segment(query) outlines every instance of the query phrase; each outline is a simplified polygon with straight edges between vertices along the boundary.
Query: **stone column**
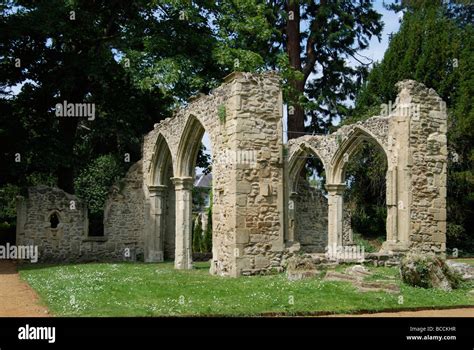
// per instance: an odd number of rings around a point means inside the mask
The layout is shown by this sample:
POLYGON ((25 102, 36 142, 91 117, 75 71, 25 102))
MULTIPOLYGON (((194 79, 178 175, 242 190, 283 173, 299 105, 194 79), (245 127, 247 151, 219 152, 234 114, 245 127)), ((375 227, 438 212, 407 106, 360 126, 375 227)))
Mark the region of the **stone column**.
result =
POLYGON ((393 168, 388 170, 386 180, 386 195, 387 215, 386 228, 387 234, 386 241, 391 243, 395 243, 398 241, 397 228, 397 177, 397 168, 395 165, 393 168))
POLYGON ((193 179, 190 177, 182 177, 180 178, 172 178, 173 184, 175 185, 176 201, 176 228, 175 233, 176 235, 175 240, 176 244, 175 249, 175 269, 192 269, 192 195, 193 179))
POLYGON ((150 198, 150 211, 148 231, 146 241, 145 258, 145 262, 162 262, 164 259, 164 249, 163 245, 165 232, 164 222, 165 210, 165 196, 167 187, 162 185, 156 186, 149 186, 150 198))
POLYGON ((289 196, 288 211, 288 221, 289 225, 288 232, 288 242, 294 242, 295 238, 295 231, 296 229, 295 224, 296 226, 295 216, 296 206, 297 192, 291 192, 289 196))
POLYGON ((342 246, 343 228, 343 193, 345 188, 345 184, 326 184, 326 188, 328 192, 328 247, 342 246))

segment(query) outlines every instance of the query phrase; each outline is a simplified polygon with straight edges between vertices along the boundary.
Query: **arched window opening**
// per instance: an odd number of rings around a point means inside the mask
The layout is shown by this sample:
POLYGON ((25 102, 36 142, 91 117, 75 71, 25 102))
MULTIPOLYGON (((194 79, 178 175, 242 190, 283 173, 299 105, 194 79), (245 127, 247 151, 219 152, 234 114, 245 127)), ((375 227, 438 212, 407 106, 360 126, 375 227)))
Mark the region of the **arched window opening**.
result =
POLYGON ((325 170, 321 159, 309 149, 293 155, 291 162, 295 166, 291 166, 291 173, 294 183, 290 196, 288 222, 289 227, 287 240, 297 242, 300 244, 302 251, 310 253, 323 253, 327 245, 327 221, 328 213, 327 192, 325 188, 326 180, 325 170))
POLYGON ((387 236, 386 227, 387 212, 386 199, 386 184, 387 160, 383 151, 376 145, 371 142, 364 141, 350 157, 346 157, 345 172, 344 171, 346 187, 344 195, 343 236, 345 242, 351 235, 353 243, 364 246, 366 252, 372 252, 379 251, 387 236))
POLYGON ((195 177, 192 194, 193 206, 192 210, 193 214, 192 244, 193 260, 198 261, 200 260, 207 261, 211 258, 212 246, 212 158, 210 138, 208 133, 204 131, 195 162, 195 170, 194 168, 195 177))
POLYGON ((172 157, 167 141, 162 134, 159 134, 156 143, 154 153, 149 190, 150 192, 150 206, 149 225, 153 228, 148 239, 148 244, 146 249, 145 258, 146 262, 160 262, 164 260, 172 260, 175 258, 176 230, 176 206, 175 187, 173 181, 174 173, 172 157))
POLYGON ((57 228, 60 222, 57 213, 52 213, 49 218, 50 226, 50 228, 55 229, 57 228))
POLYGON ((320 192, 325 195, 327 194, 325 187, 326 181, 326 177, 323 164, 321 160, 316 156, 312 154, 306 155, 306 159, 298 180, 298 185, 300 182, 300 180, 304 180, 310 187, 320 192))

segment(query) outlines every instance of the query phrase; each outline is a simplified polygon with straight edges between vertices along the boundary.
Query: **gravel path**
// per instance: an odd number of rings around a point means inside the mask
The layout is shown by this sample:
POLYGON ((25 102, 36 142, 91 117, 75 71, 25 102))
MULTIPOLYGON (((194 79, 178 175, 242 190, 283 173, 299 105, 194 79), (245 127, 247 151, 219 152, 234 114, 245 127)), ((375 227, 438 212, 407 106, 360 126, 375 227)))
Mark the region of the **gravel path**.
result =
POLYGON ((2 260, 0 263, 0 317, 45 317, 49 316, 47 308, 43 306, 39 305, 39 299, 36 293, 28 285, 20 279, 15 262, 6 260, 2 260))
POLYGON ((388 312, 375 313, 352 315, 331 315, 325 317, 474 317, 474 307, 470 308, 457 308, 453 309, 433 310, 410 311, 388 312))

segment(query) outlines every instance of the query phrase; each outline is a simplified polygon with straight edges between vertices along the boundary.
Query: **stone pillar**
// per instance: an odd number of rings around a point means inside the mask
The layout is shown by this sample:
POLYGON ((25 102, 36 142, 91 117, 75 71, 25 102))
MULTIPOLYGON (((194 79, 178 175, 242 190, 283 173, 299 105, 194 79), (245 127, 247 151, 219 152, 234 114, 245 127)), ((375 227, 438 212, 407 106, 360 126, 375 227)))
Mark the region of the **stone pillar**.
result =
POLYGON ((345 187, 345 184, 326 184, 326 188, 328 192, 328 247, 342 246, 343 226, 343 195, 345 187))
POLYGON ((342 228, 343 236, 342 241, 343 245, 352 245, 353 243, 353 233, 351 223, 352 225, 352 213, 348 207, 346 206, 343 210, 343 223, 342 228))
POLYGON ((176 233, 175 264, 175 269, 192 269, 192 193, 193 179, 190 177, 183 177, 181 178, 172 178, 173 184, 175 185, 176 201, 176 228, 175 235, 176 233))
POLYGON ((150 213, 148 227, 148 233, 145 242, 145 262, 162 262, 164 259, 164 249, 163 245, 165 232, 164 221, 165 212, 166 191, 167 187, 162 185, 156 186, 149 186, 150 198, 150 213))
POLYGON ((398 212, 397 203, 397 168, 398 167, 394 166, 388 170, 386 178, 386 199, 387 211, 386 230, 387 234, 386 241, 391 244, 395 244, 398 240, 397 227, 397 216, 398 212))
MULTIPOLYGON (((383 243, 381 251, 387 252, 404 251, 409 248, 410 234, 410 219, 412 203, 412 185, 411 172, 412 162, 410 142, 412 130, 410 124, 410 116, 402 114, 390 117, 388 133, 388 145, 389 155, 387 160, 389 161, 386 182, 387 221, 386 224, 387 237, 385 242, 383 243)), ((412 102, 407 95, 404 99, 400 100, 400 104, 404 106, 412 102)))
POLYGON ((291 192, 289 196, 288 215, 288 221, 289 225, 288 232, 288 236, 287 238, 288 242, 294 242, 295 238, 295 232, 296 228, 295 215, 296 206, 297 198, 297 192, 291 192))

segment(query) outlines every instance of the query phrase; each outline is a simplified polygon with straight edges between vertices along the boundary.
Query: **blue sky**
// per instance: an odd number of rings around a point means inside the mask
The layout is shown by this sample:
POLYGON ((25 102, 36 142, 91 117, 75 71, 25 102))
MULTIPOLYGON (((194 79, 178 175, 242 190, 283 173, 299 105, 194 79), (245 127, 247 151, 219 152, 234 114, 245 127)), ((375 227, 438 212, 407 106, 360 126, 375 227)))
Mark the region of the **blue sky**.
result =
MULTIPOLYGON (((402 14, 400 13, 395 13, 392 11, 387 11, 383 6, 383 2, 379 0, 380 1, 374 1, 374 8, 383 15, 384 28, 380 44, 376 38, 372 38, 369 48, 360 53, 370 58, 375 61, 380 61, 383 57, 384 53, 388 47, 389 33, 396 33, 399 29, 400 25, 399 20, 402 14)), ((386 1, 386 3, 391 3, 394 1, 386 1)))

